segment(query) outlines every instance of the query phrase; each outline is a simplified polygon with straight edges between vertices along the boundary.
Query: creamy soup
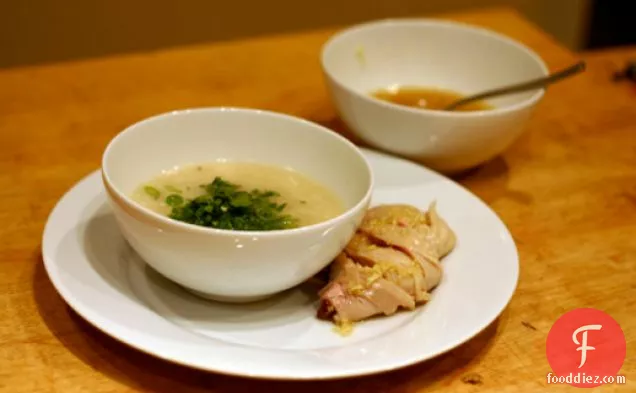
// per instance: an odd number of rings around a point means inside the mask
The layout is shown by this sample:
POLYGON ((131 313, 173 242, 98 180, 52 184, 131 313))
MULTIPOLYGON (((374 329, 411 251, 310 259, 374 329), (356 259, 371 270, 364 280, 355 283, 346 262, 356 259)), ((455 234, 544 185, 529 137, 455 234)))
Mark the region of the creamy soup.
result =
POLYGON ((227 162, 196 165, 187 165, 164 171, 158 176, 139 186, 132 195, 133 199, 144 206, 160 214, 197 225, 224 229, 247 230, 262 230, 283 229, 311 225, 330 219, 344 212, 344 204, 335 193, 323 185, 301 173, 281 167, 252 163, 227 162))

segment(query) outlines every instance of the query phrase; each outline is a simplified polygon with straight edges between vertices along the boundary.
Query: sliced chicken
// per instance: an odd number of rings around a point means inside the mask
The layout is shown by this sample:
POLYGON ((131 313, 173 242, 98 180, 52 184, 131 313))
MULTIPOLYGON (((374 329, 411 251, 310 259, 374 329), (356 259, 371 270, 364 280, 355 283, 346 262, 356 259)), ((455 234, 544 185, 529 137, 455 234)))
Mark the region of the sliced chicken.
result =
POLYGON ((429 292, 439 284, 442 273, 440 258, 446 255, 454 248, 456 241, 455 235, 445 221, 437 214, 434 202, 426 213, 410 205, 383 205, 372 208, 368 211, 356 234, 330 267, 330 281, 320 292, 321 301, 318 315, 322 318, 328 318, 341 325, 363 320, 376 315, 392 315, 400 309, 414 309, 416 305, 428 301, 430 297, 429 292))
POLYGON ((454 234, 448 225, 438 214, 436 210, 436 204, 432 203, 427 212, 422 212, 417 208, 407 205, 383 205, 370 209, 360 226, 359 230, 389 245, 399 248, 413 256, 436 260, 444 256, 453 249, 456 241, 454 234))
POLYGON ((427 288, 433 285, 435 281, 439 281, 439 275, 436 271, 422 274, 424 267, 420 266, 407 254, 395 248, 379 246, 370 238, 362 232, 357 232, 346 248, 344 252, 359 264, 371 267, 376 267, 376 271, 380 272, 390 280, 394 282, 409 293, 413 297, 416 302, 428 299, 427 288))
POLYGON ((411 310, 416 306, 412 296, 397 284, 378 275, 374 269, 356 263, 344 253, 338 256, 333 265, 334 273, 333 279, 321 292, 321 297, 331 299, 321 304, 320 317, 332 317, 336 322, 358 321, 379 314, 392 315, 400 306, 411 310))

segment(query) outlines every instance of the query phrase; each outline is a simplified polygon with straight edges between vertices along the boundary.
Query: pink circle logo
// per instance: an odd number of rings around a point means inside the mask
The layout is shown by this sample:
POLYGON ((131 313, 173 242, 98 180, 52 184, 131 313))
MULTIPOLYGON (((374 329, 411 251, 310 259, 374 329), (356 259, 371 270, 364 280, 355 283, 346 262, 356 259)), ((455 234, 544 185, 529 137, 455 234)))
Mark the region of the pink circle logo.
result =
POLYGON ((554 324, 548 334, 546 344, 546 356, 554 374, 549 373, 547 379, 548 383, 566 383, 572 386, 586 388, 615 383, 624 383, 624 376, 617 375, 623 365, 626 355, 626 342, 624 334, 618 322, 605 312, 591 308, 582 308, 570 311, 559 318, 554 324))

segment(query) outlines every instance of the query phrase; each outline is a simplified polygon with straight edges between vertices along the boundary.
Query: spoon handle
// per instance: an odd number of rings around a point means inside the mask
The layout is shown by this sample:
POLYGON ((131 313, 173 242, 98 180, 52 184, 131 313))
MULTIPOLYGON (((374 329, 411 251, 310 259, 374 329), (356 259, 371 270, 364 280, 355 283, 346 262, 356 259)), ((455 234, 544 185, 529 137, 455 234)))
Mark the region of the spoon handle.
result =
POLYGON ((582 61, 574 65, 545 77, 543 77, 514 85, 487 91, 461 99, 446 107, 445 110, 452 110, 460 106, 470 102, 496 96, 520 92, 544 87, 581 72, 585 70, 585 62, 582 61))

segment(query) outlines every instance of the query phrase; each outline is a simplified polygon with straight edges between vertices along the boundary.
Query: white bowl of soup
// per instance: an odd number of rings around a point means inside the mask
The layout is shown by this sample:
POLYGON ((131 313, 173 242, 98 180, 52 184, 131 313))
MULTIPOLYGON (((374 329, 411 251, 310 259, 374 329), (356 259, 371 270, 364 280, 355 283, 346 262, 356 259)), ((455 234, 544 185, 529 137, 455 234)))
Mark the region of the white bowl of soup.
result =
POLYGON ((258 110, 235 108, 201 108, 166 113, 138 122, 118 134, 104 150, 102 165, 103 180, 109 201, 122 233, 134 250, 157 272, 196 294, 214 300, 232 302, 246 302, 265 298, 300 284, 327 266, 352 237, 370 202, 373 178, 369 164, 355 145, 336 133, 319 125, 288 115, 258 110))
POLYGON ((425 19, 396 19, 376 21, 355 26, 335 34, 323 47, 321 61, 327 86, 340 117, 349 128, 366 143, 376 148, 420 162, 438 171, 450 173, 462 171, 476 166, 495 157, 507 148, 522 132, 533 110, 544 94, 543 89, 500 97, 459 108, 452 112, 440 110, 456 99, 479 92, 544 76, 548 73, 547 67, 538 55, 523 45, 504 36, 484 29, 459 23, 425 19))

